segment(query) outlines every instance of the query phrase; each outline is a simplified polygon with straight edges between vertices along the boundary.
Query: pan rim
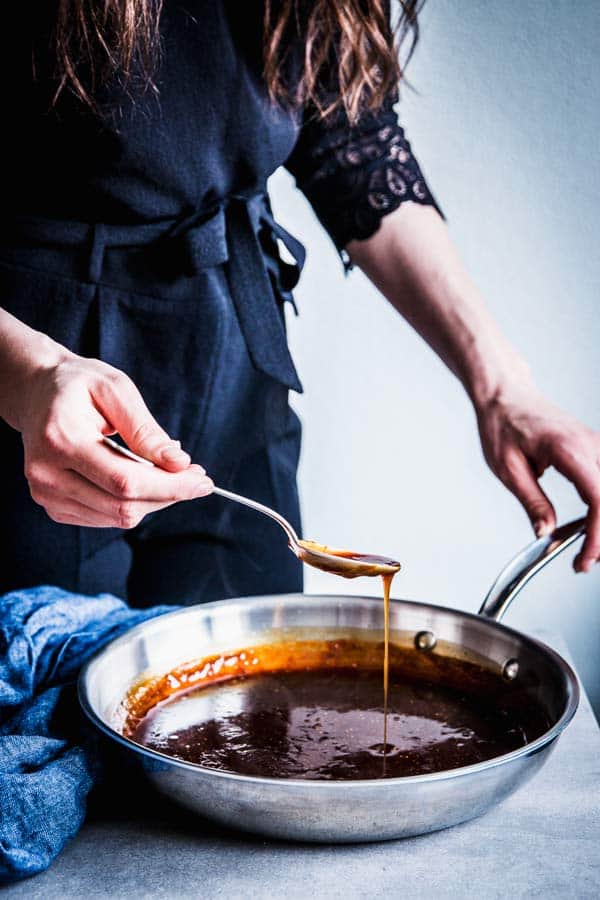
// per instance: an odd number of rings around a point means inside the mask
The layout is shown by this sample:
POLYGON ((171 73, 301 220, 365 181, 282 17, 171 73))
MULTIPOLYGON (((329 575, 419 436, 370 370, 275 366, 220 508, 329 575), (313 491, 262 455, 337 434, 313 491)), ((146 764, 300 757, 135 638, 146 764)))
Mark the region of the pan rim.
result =
POLYGON ((222 609, 226 603, 229 608, 242 607, 251 601, 263 601, 267 604, 284 599, 325 600, 343 600, 345 604, 367 602, 381 606, 381 597, 367 595, 307 594, 295 592, 286 594, 258 595, 214 601, 204 604, 195 604, 160 614, 133 627, 95 652, 80 670, 77 685, 78 700, 85 715, 105 735, 128 750, 169 766, 237 783, 277 787, 292 790, 306 788, 355 791, 380 785, 379 789, 407 784, 421 784, 472 775, 534 755, 556 740, 568 725, 578 709, 581 693, 577 675, 567 661, 556 651, 540 640, 525 634, 502 623, 474 613, 406 598, 390 598, 390 605, 407 604, 411 606, 464 618, 496 628, 527 642, 550 657, 563 670, 568 688, 568 694, 562 715, 550 728, 535 740, 513 751, 471 765, 417 775, 370 779, 289 779, 246 775, 214 769, 179 759, 142 745, 123 735, 105 722, 93 708, 88 696, 87 683, 89 670, 108 651, 131 639, 132 635, 149 630, 167 617, 174 618, 194 614, 201 610, 222 609))

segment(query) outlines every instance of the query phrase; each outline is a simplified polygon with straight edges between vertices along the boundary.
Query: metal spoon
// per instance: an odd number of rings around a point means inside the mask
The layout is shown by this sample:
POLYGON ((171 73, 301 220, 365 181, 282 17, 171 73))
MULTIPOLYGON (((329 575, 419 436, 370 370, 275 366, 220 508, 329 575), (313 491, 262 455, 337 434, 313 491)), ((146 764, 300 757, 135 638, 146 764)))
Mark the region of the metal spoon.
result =
MULTIPOLYGON (((282 516, 271 508, 249 498, 215 486, 213 493, 227 499, 244 505, 271 518, 278 523, 287 535, 289 547, 300 561, 319 569, 349 578, 362 576, 393 575, 401 569, 400 563, 394 560, 374 555, 355 553, 347 550, 337 549, 308 540, 300 539, 291 524, 282 516)), ((103 436, 103 442, 112 449, 137 462, 153 466, 152 462, 138 455, 109 437, 103 436)))

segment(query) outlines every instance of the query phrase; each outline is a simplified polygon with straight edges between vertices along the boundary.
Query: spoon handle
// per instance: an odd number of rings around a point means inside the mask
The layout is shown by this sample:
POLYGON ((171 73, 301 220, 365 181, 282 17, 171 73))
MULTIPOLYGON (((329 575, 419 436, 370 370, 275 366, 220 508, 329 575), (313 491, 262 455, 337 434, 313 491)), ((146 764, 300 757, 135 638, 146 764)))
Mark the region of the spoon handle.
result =
POLYGON ((295 531, 289 522, 282 516, 273 509, 247 497, 240 495, 219 487, 215 485, 213 493, 224 498, 244 505, 275 520, 283 529, 286 533, 291 543, 297 544, 299 539, 295 531))
MULTIPOLYGON (((291 524, 282 516, 271 508, 251 499, 219 487, 215 485, 212 492, 224 498, 244 505, 275 520, 283 529, 286 533, 290 542, 297 545, 299 540, 297 535, 291 524)), ((103 436, 103 442, 112 449, 132 460, 143 464, 152 466, 154 465, 151 461, 140 456, 124 446, 107 436, 103 436)))

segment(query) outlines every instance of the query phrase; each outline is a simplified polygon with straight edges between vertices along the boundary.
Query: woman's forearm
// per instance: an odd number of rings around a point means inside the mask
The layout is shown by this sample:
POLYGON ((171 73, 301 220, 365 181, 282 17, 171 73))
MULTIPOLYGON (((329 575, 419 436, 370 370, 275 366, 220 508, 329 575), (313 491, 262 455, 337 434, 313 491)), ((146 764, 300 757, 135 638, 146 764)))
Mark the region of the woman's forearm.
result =
POLYGON ((536 389, 525 361, 513 350, 485 307, 451 243, 445 224, 433 208, 407 203, 383 219, 380 229, 369 240, 352 242, 347 248, 351 257, 462 381, 474 404, 484 454, 492 470, 523 504, 537 535, 550 532, 556 525, 555 511, 537 479, 551 465, 573 483, 583 501, 588 505, 587 536, 574 564, 577 571, 588 571, 600 557, 600 436, 553 404, 536 389))
POLYGON ((436 352, 461 381, 477 407, 492 401, 505 391, 530 382, 531 377, 526 363, 509 344, 487 310, 475 286, 466 272, 450 239, 446 225, 434 208, 407 203, 383 219, 377 234, 364 241, 354 241, 347 248, 351 258, 370 278, 394 306, 436 352))
POLYGON ((0 307, 0 416, 13 427, 21 430, 21 412, 23 401, 23 386, 36 372, 52 367, 68 355, 68 351, 46 335, 31 328, 0 307))

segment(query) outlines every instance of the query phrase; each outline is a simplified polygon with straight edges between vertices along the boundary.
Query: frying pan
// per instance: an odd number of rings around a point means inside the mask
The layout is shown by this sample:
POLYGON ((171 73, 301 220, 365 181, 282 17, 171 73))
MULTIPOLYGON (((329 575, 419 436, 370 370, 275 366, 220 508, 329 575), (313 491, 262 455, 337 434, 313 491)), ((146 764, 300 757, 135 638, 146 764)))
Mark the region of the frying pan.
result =
POLYGON ((543 710, 551 724, 539 738, 511 752, 470 766, 409 777, 354 781, 312 781, 246 776, 209 769, 166 756, 123 737, 123 700, 129 688, 144 676, 164 674, 183 662, 217 653, 293 639, 339 640, 361 628, 361 639, 381 642, 383 611, 380 597, 278 595, 231 599, 182 609, 143 623, 104 647, 82 670, 79 682, 80 705, 93 723, 143 770, 159 792, 207 818, 235 828, 277 838, 321 842, 357 842, 399 838, 443 829, 483 814, 531 778, 547 760, 560 735, 576 711, 579 698, 578 680, 570 667, 553 649, 498 622, 520 589, 541 568, 584 533, 584 519, 557 528, 553 535, 536 540, 505 567, 488 593, 478 615, 407 600, 391 600, 390 618, 393 644, 413 648, 415 653, 438 653, 476 661, 526 692, 543 710))

